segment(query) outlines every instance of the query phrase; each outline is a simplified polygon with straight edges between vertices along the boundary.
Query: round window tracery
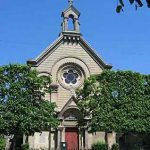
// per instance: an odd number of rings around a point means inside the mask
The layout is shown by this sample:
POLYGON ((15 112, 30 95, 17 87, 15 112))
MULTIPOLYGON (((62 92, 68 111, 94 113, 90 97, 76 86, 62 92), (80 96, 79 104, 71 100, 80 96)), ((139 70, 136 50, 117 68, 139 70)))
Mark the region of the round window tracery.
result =
POLYGON ((58 80, 59 82, 63 87, 68 89, 77 88, 83 84, 85 76, 84 78, 84 71, 79 66, 74 64, 73 65, 69 64, 71 65, 66 65, 61 67, 58 72, 58 80))
POLYGON ((72 69, 68 69, 70 70, 66 70, 63 74, 63 77, 65 81, 66 84, 76 84, 79 78, 79 74, 74 70, 72 69))

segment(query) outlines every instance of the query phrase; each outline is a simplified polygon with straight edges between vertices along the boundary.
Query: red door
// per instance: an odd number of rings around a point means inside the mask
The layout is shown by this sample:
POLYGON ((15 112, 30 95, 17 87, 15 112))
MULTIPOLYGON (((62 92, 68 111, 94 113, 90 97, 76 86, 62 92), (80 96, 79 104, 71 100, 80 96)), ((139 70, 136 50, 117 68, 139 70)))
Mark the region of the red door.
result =
POLYGON ((79 140, 78 129, 76 128, 67 128, 65 132, 65 139, 67 143, 67 150, 79 150, 79 140))

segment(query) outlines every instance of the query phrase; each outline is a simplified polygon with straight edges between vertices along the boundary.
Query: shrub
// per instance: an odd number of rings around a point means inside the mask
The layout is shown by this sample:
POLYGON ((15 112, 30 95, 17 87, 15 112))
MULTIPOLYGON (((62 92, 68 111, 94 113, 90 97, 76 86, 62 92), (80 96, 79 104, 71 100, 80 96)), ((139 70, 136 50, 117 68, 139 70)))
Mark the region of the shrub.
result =
POLYGON ((119 150, 119 144, 113 144, 111 150, 119 150))
POLYGON ((92 146, 91 150, 108 150, 108 144, 107 144, 103 142, 99 142, 92 144, 92 146))
POLYGON ((0 136, 0 150, 4 150, 6 145, 6 141, 3 136, 0 136))
POLYGON ((24 150, 29 150, 29 144, 22 144, 21 149, 24 150))

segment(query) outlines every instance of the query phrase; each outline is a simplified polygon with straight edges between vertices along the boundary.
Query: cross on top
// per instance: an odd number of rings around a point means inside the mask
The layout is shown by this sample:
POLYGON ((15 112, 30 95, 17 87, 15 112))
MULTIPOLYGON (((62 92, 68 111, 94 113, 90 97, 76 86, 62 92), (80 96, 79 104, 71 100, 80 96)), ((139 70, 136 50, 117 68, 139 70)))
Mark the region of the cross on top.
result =
POLYGON ((73 5, 73 0, 68 0, 70 6, 73 5))

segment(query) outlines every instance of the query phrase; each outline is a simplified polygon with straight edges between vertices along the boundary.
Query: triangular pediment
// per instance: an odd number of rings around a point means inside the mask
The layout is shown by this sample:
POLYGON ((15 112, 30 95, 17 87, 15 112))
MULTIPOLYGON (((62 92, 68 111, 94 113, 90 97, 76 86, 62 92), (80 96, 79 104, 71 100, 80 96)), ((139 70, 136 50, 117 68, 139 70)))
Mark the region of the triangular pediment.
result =
POLYGON ((77 101, 75 97, 73 95, 64 106, 60 112, 59 115, 59 117, 62 117, 65 111, 69 109, 76 108, 77 110, 77 101))
POLYGON ((27 63, 32 65, 33 66, 39 66, 39 64, 40 64, 50 55, 62 44, 64 43, 64 41, 68 40, 68 42, 73 42, 70 40, 77 41, 83 48, 93 59, 102 69, 110 69, 113 67, 110 65, 105 63, 103 59, 96 53, 96 51, 91 48, 91 47, 84 39, 81 35, 82 34, 78 34, 67 32, 69 33, 64 32, 66 33, 62 33, 59 38, 55 41, 49 46, 36 58, 32 60, 27 61, 27 63))
POLYGON ((72 5, 66 9, 62 12, 62 16, 63 18, 64 14, 68 13, 70 11, 74 12, 77 16, 80 16, 80 12, 72 5))

